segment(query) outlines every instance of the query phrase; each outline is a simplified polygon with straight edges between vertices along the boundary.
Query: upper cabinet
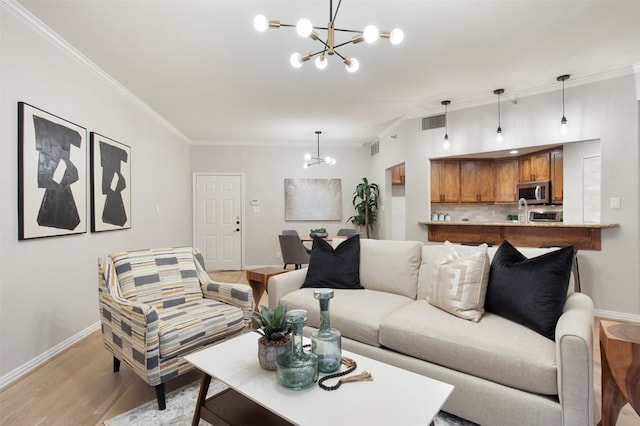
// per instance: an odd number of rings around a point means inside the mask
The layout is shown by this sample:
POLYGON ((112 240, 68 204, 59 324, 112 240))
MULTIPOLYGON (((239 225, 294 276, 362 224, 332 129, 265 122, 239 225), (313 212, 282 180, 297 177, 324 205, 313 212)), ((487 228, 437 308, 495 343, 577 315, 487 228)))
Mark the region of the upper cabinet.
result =
POLYGON ((494 178, 494 160, 462 160, 460 163, 460 201, 463 203, 493 203, 495 199, 494 178))
POLYGON ((547 150, 546 152, 535 153, 523 156, 519 159, 520 173, 520 182, 528 182, 544 180, 550 180, 550 154, 547 150))
POLYGON ((398 165, 391 168, 392 180, 392 185, 404 185, 405 183, 405 164, 403 163, 398 165))
POLYGON ((432 203, 449 203, 512 204, 517 203, 517 183, 522 182, 529 182, 543 180, 551 180, 551 202, 560 205, 563 201, 563 149, 560 147, 515 157, 491 159, 449 159, 431 160, 431 194, 430 198, 432 203))
POLYGON ((456 160, 431 160, 431 193, 430 198, 432 203, 460 203, 460 162, 456 160))
POLYGON ((559 204, 563 203, 563 149, 555 149, 550 152, 550 162, 551 198, 551 202, 555 204, 559 204))
POLYGON ((500 159, 495 161, 495 203, 508 204, 517 202, 517 185, 519 177, 518 172, 518 159, 509 158, 507 159, 500 159))

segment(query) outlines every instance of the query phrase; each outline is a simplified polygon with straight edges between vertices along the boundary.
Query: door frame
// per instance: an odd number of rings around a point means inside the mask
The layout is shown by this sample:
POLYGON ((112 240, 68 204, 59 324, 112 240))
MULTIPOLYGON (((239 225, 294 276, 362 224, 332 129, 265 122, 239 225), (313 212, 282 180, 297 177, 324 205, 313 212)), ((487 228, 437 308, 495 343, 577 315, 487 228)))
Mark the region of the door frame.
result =
POLYGON ((196 217, 197 199, 196 190, 197 178, 200 176, 236 176, 240 177, 240 199, 241 241, 240 266, 241 270, 245 270, 245 225, 245 204, 244 200, 245 194, 245 172, 193 172, 192 175, 192 244, 195 248, 196 240, 196 217))

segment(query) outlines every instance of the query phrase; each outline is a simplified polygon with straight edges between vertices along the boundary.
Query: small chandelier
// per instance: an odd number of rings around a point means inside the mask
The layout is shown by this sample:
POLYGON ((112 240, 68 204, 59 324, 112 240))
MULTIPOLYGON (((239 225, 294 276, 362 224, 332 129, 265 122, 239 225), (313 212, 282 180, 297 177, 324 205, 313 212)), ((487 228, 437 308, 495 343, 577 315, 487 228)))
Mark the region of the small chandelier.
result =
POLYGON ((447 109, 448 105, 452 102, 449 100, 444 100, 440 103, 445 106, 445 133, 443 141, 443 149, 448 150, 450 146, 449 138, 448 133, 448 114, 447 109))
POLYGON ((567 120, 565 116, 565 81, 569 79, 571 75, 562 75, 557 77, 557 81, 562 81, 562 116, 561 120, 560 133, 565 136, 568 132, 567 120))
POLYGON ((498 96, 498 125, 496 133, 496 143, 500 145, 503 141, 503 139, 502 130, 500 122, 501 115, 500 114, 500 95, 504 93, 504 89, 497 89, 492 92, 498 96))
POLYGON ((307 168, 314 165, 318 165, 324 163, 332 165, 336 164, 336 159, 329 156, 322 158, 320 157, 319 140, 320 134, 323 132, 319 131, 315 131, 317 138, 317 152, 316 157, 312 157, 312 155, 308 153, 304 155, 305 162, 303 166, 305 168, 307 168))
POLYGON ((293 67, 300 68, 302 64, 315 56, 315 63, 318 69, 325 69, 327 65, 327 56, 337 55, 346 66, 347 71, 352 73, 358 71, 359 63, 357 59, 340 54, 337 49, 349 44, 356 44, 365 41, 372 44, 379 38, 388 38, 393 45, 403 42, 404 34, 402 30, 396 29, 390 32, 379 31, 377 27, 370 25, 366 27, 361 31, 335 28, 335 22, 342 0, 338 0, 338 4, 334 12, 332 0, 329 0, 329 22, 326 27, 313 26, 310 20, 304 18, 299 20, 296 25, 288 24, 282 24, 276 20, 269 20, 263 15, 256 16, 253 22, 256 30, 263 32, 270 28, 295 27, 300 36, 309 38, 323 45, 322 49, 314 53, 301 54, 297 52, 291 55, 290 62, 293 67), (336 32, 355 33, 349 40, 336 44, 335 37, 336 32), (316 30, 326 31, 326 38, 322 40, 316 30))

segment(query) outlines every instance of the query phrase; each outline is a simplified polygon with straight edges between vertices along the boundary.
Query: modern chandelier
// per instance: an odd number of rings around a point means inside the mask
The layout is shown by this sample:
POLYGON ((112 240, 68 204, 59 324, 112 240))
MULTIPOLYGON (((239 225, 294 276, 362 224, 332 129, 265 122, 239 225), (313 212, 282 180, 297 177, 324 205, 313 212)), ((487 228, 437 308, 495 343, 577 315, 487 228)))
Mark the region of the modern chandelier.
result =
POLYGON ((304 155, 305 162, 303 166, 307 168, 314 165, 318 165, 324 163, 332 165, 336 164, 336 159, 329 156, 322 158, 320 157, 319 140, 320 134, 323 132, 319 131, 315 131, 317 138, 317 152, 315 157, 308 153, 304 155))
POLYGON ((372 44, 379 38, 387 38, 393 45, 401 43, 404 37, 403 31, 395 28, 392 32, 379 31, 377 27, 370 25, 366 27, 362 31, 336 28, 335 23, 342 0, 338 0, 338 4, 334 12, 332 0, 329 0, 329 21, 326 27, 314 26, 309 19, 303 18, 298 21, 296 25, 290 24, 283 24, 276 20, 269 20, 263 15, 256 16, 253 22, 256 30, 263 32, 270 28, 295 27, 300 36, 309 38, 320 43, 322 47, 318 52, 302 54, 296 52, 291 55, 290 62, 293 67, 300 68, 303 63, 314 57, 317 68, 325 69, 327 65, 327 56, 337 55, 346 66, 347 71, 352 73, 358 71, 359 63, 356 58, 345 56, 336 50, 349 44, 355 44, 365 41, 372 44), (336 32, 354 34, 350 39, 336 44, 336 32), (326 31, 326 35, 323 40, 316 30, 326 31))

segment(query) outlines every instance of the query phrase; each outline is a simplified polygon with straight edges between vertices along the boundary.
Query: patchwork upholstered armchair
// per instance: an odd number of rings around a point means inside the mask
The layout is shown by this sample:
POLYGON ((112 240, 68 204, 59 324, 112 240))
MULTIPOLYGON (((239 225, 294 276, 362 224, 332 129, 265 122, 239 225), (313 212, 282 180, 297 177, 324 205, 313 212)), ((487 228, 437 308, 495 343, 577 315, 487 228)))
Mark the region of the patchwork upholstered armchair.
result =
POLYGON ((164 383, 193 368, 182 356, 241 332, 248 326, 252 305, 251 289, 248 285, 215 282, 210 279, 204 267, 203 258, 197 248, 182 247, 122 252, 98 259, 100 319, 104 344, 113 355, 113 371, 118 372, 122 360, 138 375, 149 384, 155 386, 159 410, 166 409, 164 383))

